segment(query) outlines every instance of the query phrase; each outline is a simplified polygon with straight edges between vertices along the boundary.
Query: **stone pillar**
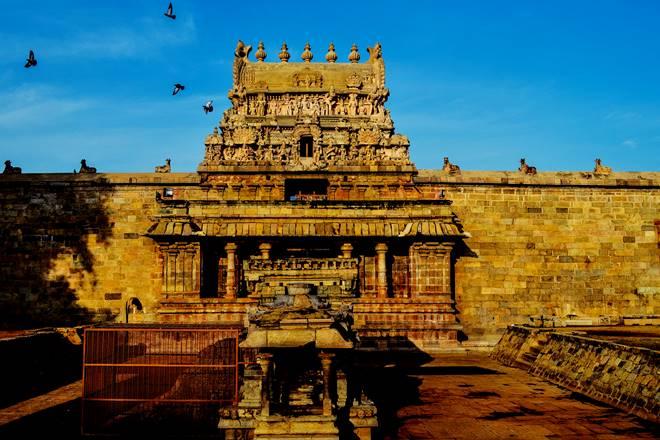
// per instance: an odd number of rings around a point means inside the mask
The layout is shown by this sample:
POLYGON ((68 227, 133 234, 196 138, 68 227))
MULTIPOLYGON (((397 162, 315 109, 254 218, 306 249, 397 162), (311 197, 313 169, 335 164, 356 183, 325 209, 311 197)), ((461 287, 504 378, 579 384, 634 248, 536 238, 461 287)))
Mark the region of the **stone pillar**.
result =
POLYGON ((261 254, 261 258, 265 260, 269 260, 270 258, 270 252, 273 246, 269 243, 261 243, 259 246, 259 250, 261 254))
POLYGON ((236 262, 236 252, 238 248, 237 243, 227 243, 225 246, 225 250, 227 254, 227 260, 226 287, 225 298, 230 299, 235 299, 237 294, 237 285, 236 262))
POLYGON ((261 353, 257 355, 257 362, 261 368, 262 374, 261 399, 261 416, 270 416, 270 384, 271 380, 270 376, 271 372, 272 354, 268 353, 261 353))
POLYGON ((377 281, 376 285, 377 289, 377 298, 386 298, 388 289, 387 282, 387 264, 386 260, 387 256, 386 254, 388 249, 387 245, 384 243, 378 243, 375 248, 377 256, 377 281))
POLYGON ((353 245, 350 243, 345 243, 340 247, 341 253, 340 258, 349 259, 352 257, 353 245))
POLYGON ((330 393, 330 385, 331 378, 333 353, 321 353, 319 356, 321 360, 323 375, 323 398, 322 402, 323 406, 323 415, 328 416, 332 415, 332 401, 330 393))

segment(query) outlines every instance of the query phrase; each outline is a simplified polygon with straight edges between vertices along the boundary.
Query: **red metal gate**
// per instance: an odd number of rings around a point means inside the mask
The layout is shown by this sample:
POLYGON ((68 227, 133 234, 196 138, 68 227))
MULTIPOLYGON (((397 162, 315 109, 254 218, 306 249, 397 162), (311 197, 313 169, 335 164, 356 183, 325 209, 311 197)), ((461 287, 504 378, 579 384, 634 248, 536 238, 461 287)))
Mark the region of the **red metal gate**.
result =
POLYGON ((84 336, 82 416, 82 434, 121 434, 141 432, 181 435, 217 433, 218 408, 238 402, 239 356, 238 340, 241 329, 223 327, 171 326, 115 326, 86 329, 84 336))

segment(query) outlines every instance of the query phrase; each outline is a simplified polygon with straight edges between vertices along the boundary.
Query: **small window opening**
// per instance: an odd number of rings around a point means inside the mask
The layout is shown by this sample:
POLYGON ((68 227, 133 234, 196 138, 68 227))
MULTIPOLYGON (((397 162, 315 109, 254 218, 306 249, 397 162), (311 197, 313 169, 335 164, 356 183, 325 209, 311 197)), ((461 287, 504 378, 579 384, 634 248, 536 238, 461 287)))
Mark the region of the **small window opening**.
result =
POLYGON ((300 141, 300 158, 309 158, 313 157, 313 140, 312 136, 301 136, 300 141))

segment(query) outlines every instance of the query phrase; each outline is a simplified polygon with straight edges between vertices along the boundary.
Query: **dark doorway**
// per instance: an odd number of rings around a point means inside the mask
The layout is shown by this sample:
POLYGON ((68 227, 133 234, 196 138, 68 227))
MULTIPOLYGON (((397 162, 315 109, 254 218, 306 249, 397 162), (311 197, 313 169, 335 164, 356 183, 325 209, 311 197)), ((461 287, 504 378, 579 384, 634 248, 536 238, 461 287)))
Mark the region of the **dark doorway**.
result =
POLYGON ((313 158, 313 136, 301 136, 300 141, 300 154, 299 154, 301 158, 313 158))

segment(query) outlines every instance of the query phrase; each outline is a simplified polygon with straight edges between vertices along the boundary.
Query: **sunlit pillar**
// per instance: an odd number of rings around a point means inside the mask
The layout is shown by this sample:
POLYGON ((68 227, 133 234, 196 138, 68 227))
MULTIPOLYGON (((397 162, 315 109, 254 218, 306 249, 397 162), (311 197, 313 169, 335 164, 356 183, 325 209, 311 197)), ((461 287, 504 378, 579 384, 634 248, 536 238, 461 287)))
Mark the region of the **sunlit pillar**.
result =
POLYGON ((384 243, 378 243, 375 248, 377 260, 377 298, 386 298, 388 289, 387 282, 387 266, 386 262, 388 246, 384 243))

